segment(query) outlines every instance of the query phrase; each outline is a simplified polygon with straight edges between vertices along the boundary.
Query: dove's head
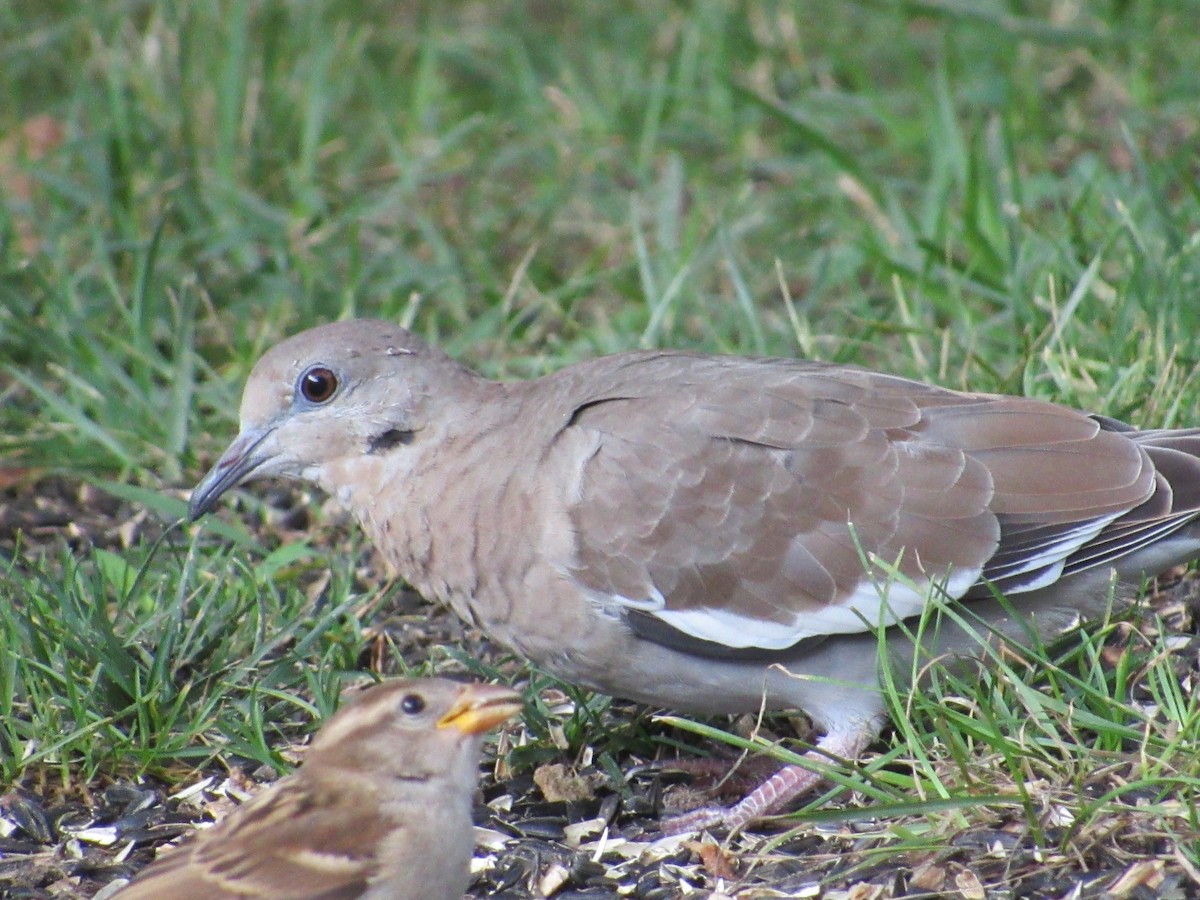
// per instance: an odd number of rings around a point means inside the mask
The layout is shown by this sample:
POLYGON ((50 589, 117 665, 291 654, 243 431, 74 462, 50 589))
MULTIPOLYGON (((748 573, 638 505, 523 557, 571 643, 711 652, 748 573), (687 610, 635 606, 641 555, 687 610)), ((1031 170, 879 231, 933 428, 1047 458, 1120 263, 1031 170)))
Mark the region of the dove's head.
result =
POLYGON ((432 436, 444 405, 439 403, 459 381, 476 379, 472 373, 407 330, 387 322, 361 319, 320 326, 291 337, 268 351, 256 364, 247 380, 241 405, 239 434, 192 492, 188 516, 194 520, 208 511, 225 492, 246 480, 267 476, 280 476, 322 482, 329 466, 415 444, 432 436))

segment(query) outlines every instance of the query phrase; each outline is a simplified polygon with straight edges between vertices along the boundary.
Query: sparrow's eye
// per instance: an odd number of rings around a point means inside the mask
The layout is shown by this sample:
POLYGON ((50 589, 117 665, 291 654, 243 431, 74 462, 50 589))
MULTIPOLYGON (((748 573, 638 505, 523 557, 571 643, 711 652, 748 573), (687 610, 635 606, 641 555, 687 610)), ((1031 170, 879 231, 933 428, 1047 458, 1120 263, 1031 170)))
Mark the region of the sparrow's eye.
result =
POLYGON ((298 388, 302 397, 309 402, 319 404, 327 402, 336 393, 338 386, 338 379, 334 372, 325 366, 314 366, 303 373, 299 379, 298 388))
POLYGON ((400 701, 400 708, 406 715, 416 715, 424 711, 426 705, 424 699, 420 696, 416 694, 407 694, 400 701))

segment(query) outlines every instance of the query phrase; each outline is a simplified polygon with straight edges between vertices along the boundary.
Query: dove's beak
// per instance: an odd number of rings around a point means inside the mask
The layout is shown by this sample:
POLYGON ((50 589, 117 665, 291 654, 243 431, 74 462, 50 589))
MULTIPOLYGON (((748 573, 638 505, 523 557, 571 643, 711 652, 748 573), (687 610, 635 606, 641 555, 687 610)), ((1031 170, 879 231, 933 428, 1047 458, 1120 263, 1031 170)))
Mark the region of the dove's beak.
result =
POLYGON ((264 445, 274 432, 274 426, 268 426, 244 430, 225 451, 216 463, 194 488, 189 501, 188 514, 189 520, 194 521, 212 509, 221 496, 232 488, 254 476, 257 471, 274 457, 264 445))

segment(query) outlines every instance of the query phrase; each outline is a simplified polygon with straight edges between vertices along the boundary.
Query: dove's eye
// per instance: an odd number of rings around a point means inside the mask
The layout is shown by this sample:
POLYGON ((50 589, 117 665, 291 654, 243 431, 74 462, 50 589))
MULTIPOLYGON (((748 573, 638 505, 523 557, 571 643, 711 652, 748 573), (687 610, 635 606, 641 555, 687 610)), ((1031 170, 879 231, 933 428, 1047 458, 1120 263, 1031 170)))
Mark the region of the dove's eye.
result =
POLYGON ((420 696, 416 694, 407 694, 400 700, 400 708, 406 715, 416 715, 424 711, 426 705, 424 699, 420 696))
POLYGON ((337 390, 339 382, 334 372, 325 366, 314 366, 305 371, 301 376, 298 383, 298 391, 305 400, 317 404, 325 403, 333 397, 337 390))

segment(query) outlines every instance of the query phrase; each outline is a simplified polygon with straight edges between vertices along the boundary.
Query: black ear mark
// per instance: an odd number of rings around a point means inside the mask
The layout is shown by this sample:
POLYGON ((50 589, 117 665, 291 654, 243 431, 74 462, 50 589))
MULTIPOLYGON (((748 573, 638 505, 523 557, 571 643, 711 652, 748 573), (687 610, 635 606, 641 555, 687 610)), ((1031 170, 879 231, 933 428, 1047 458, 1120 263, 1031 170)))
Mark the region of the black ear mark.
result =
POLYGON ((392 428, 373 437, 369 440, 367 450, 368 454, 375 454, 388 451, 396 447, 410 444, 414 437, 414 432, 410 430, 404 430, 392 428))

